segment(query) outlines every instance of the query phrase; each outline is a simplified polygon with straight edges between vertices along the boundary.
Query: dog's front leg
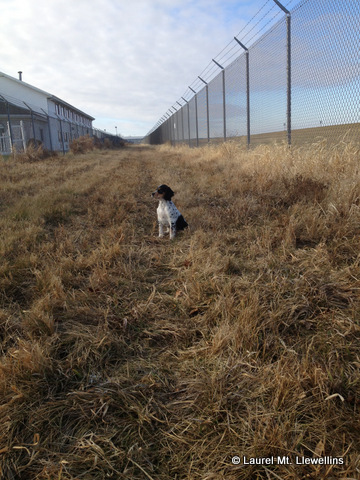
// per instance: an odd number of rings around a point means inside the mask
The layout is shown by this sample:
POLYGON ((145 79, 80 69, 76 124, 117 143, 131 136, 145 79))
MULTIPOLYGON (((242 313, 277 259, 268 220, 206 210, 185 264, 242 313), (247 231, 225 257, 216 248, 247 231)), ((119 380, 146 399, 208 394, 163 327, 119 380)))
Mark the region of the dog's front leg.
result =
POLYGON ((159 222, 159 236, 160 238, 164 237, 164 233, 163 224, 159 222))
POLYGON ((176 235, 176 223, 171 223, 170 226, 170 239, 174 239, 176 235))

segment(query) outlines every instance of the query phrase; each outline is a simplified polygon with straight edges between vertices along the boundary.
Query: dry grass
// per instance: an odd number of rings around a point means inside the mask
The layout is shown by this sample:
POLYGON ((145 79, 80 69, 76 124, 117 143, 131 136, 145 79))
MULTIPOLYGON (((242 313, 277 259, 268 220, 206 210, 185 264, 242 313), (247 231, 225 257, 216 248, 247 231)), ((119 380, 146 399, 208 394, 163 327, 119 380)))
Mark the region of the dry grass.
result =
POLYGON ((36 145, 31 142, 26 148, 26 150, 17 151, 15 148, 9 157, 17 162, 36 162, 50 158, 55 158, 59 155, 57 152, 48 150, 41 145, 36 145))
POLYGON ((10 160, 1 164, 0 311, 1 358, 0 369, 0 477, 6 479, 34 479, 235 480, 359 479, 360 326, 359 318, 360 258, 359 254, 360 210, 359 147, 346 142, 330 149, 321 142, 303 150, 263 146, 251 151, 232 143, 194 150, 183 147, 132 147, 115 152, 93 151, 79 157, 72 155, 33 163, 10 160), (172 241, 156 238, 155 206, 149 194, 160 183, 169 183, 176 193, 175 201, 192 228, 172 241), (234 455, 253 457, 290 456, 290 464, 232 465, 234 455), (344 465, 296 465, 296 456, 310 459, 318 457, 344 457, 344 465))
POLYGON ((70 151, 74 154, 79 154, 86 153, 95 149, 95 139, 93 138, 88 135, 84 136, 82 136, 78 138, 73 139, 70 143, 70 151))
POLYGON ((99 149, 112 149, 121 148, 125 146, 125 142, 119 137, 106 138, 102 140, 96 137, 90 137, 89 135, 85 135, 74 139, 70 143, 70 149, 71 153, 75 155, 87 153, 99 149))

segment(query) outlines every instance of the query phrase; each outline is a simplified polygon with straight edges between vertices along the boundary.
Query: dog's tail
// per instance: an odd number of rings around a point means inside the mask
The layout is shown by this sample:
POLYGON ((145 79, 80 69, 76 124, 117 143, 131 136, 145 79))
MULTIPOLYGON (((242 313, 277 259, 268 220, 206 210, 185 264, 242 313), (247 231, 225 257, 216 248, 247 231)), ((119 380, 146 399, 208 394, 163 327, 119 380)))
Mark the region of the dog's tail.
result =
POLYGON ((188 228, 188 223, 187 223, 182 215, 180 215, 177 220, 176 223, 176 229, 179 230, 184 230, 187 226, 188 228))

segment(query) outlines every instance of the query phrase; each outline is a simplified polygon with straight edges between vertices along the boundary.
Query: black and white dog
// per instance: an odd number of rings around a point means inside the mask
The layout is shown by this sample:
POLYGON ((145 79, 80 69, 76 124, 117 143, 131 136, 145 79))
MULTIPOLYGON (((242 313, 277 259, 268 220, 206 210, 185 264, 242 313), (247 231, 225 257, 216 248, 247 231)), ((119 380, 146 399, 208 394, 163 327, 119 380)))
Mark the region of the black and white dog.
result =
POLYGON ((171 200, 174 195, 174 193, 169 186, 165 185, 160 185, 156 190, 156 191, 152 193, 152 197, 160 201, 157 209, 157 213, 159 228, 159 237, 164 237, 164 227, 167 227, 167 232, 170 231, 170 239, 174 239, 176 232, 180 230, 184 230, 188 225, 182 215, 171 200))

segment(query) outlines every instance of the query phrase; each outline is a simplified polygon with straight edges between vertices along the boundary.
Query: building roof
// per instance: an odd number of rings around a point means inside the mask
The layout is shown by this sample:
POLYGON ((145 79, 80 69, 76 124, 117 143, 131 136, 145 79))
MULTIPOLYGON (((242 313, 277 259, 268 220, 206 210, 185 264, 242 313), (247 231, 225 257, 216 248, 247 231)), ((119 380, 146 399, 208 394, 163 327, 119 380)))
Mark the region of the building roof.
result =
POLYGON ((22 109, 28 113, 29 113, 29 108, 34 112, 43 116, 47 114, 42 108, 36 105, 34 105, 28 102, 25 103, 25 102, 17 98, 15 98, 9 95, 4 93, 0 91, 0 101, 4 101, 11 105, 19 108, 22 109))
MULTIPOLYGON (((95 118, 57 97, 47 92, 25 82, 16 78, 10 76, 0 71, 0 76, 26 87, 44 95, 48 99, 61 104, 66 107, 71 109, 77 113, 91 120, 95 120, 95 118)), ((0 89, 0 95, 5 98, 8 102, 18 106, 23 107, 21 100, 2 93, 0 89)), ((44 111, 38 107, 34 105, 29 104, 32 110, 39 113, 44 114, 44 111)))
POLYGON ((71 109, 76 112, 92 120, 95 120, 95 118, 86 113, 71 105, 57 97, 53 95, 51 95, 47 98, 49 99, 55 102, 56 102, 60 103, 66 107, 71 109))

